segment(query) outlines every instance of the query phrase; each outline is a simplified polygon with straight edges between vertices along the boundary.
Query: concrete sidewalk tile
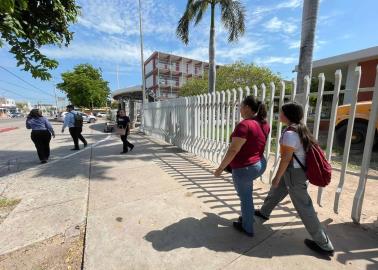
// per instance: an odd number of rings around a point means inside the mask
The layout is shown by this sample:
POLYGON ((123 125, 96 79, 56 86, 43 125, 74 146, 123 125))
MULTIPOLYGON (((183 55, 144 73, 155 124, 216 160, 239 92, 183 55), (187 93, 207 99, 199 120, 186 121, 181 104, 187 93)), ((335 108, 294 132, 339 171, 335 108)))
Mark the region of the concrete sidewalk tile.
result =
POLYGON ((15 212, 11 212, 4 222, 0 224, 0 254, 2 254, 16 250, 20 248, 43 240, 58 234, 63 234, 66 230, 66 229, 83 223, 86 208, 85 205, 85 199, 79 199, 71 201, 65 202, 54 205, 40 208, 20 213, 15 212))

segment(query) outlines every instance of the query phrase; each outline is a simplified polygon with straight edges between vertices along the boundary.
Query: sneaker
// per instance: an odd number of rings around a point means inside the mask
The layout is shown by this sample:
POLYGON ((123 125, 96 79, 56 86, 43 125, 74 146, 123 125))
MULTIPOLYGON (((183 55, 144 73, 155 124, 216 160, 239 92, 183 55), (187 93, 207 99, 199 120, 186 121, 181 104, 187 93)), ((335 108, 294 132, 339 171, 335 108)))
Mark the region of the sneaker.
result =
POLYGON ((266 221, 270 219, 269 218, 263 215, 260 210, 255 210, 254 215, 259 217, 266 221))
POLYGON ((130 148, 130 152, 131 151, 134 149, 134 145, 133 144, 130 148))
POLYGON ((47 163, 47 160, 43 160, 39 163, 43 164, 47 163))
POLYGON ((124 151, 120 152, 120 154, 125 154, 129 152, 127 151, 124 151))
POLYGON ((328 251, 323 249, 314 241, 309 239, 305 239, 304 242, 307 247, 316 252, 322 255, 328 256, 331 257, 334 255, 334 250, 332 250, 328 251))
POLYGON ((81 149, 79 148, 75 148, 71 149, 71 151, 76 151, 81 149))
POLYGON ((242 223, 240 222, 233 222, 233 227, 240 232, 244 233, 245 234, 250 237, 254 237, 254 233, 250 233, 244 230, 243 226, 242 228, 242 223))

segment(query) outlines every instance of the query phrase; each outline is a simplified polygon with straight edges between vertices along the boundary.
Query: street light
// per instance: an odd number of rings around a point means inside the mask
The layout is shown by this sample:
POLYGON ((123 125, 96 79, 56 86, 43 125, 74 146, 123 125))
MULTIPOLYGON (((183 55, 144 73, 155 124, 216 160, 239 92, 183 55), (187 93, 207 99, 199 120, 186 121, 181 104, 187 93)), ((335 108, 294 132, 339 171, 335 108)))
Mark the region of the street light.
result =
POLYGON ((142 22, 141 4, 141 0, 139 0, 139 19, 140 37, 141 57, 141 61, 142 81, 142 99, 141 118, 141 131, 144 132, 144 106, 146 102, 145 87, 145 74, 144 65, 143 46, 143 41, 142 22))

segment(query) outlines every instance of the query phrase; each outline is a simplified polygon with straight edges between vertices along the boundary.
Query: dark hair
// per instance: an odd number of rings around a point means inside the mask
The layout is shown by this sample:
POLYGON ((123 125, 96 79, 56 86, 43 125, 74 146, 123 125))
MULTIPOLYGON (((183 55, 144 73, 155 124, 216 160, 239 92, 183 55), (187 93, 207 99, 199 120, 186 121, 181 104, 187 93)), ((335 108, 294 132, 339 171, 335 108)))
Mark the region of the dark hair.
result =
POLYGON ((242 103, 246 106, 248 106, 252 111, 256 113, 256 118, 261 122, 265 122, 267 117, 267 110, 265 104, 259 100, 255 97, 251 95, 246 97, 245 97, 242 103))
POLYGON ((74 105, 67 105, 66 107, 67 109, 71 109, 74 110, 74 105))
POLYGON ((298 134, 305 151, 307 152, 313 144, 316 144, 317 142, 310 131, 307 127, 303 122, 304 112, 302 107, 300 104, 293 102, 289 102, 291 103, 284 104, 282 107, 282 111, 284 115, 285 115, 290 122, 296 124, 296 131, 298 134))
POLYGON ((29 119, 33 118, 37 118, 42 117, 41 111, 38 109, 32 109, 27 117, 29 119))

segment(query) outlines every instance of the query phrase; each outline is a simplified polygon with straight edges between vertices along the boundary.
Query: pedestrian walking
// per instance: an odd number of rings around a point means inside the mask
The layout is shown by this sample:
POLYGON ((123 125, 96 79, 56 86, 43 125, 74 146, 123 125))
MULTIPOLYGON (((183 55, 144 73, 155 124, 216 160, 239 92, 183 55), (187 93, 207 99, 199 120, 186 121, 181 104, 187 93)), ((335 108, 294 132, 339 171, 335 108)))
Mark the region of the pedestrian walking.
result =
POLYGON ((55 138, 55 134, 53 128, 47 118, 43 117, 41 111, 38 109, 32 109, 27 117, 26 124, 26 128, 32 130, 31 134, 31 138, 37 150, 38 156, 42 164, 47 162, 49 158, 50 154, 50 146, 51 136, 55 138))
POLYGON ((252 195, 253 189, 253 180, 261 176, 266 171, 266 160, 264 156, 264 151, 268 135, 270 131, 270 127, 266 120, 267 114, 266 107, 263 103, 253 96, 248 96, 243 101, 240 107, 240 112, 243 119, 235 128, 231 136, 231 143, 225 156, 219 167, 213 174, 218 178, 226 168, 231 168, 232 174, 233 182, 241 203, 241 216, 237 221, 233 223, 234 228, 242 232, 251 237, 254 235, 253 223, 254 221, 254 207, 252 195))
POLYGON ((302 106, 296 103, 289 103, 282 106, 280 114, 280 121, 287 125, 280 139, 281 160, 276 174, 272 182, 272 186, 260 210, 255 212, 255 215, 267 221, 273 209, 289 194, 294 206, 306 228, 313 240, 305 239, 305 244, 313 250, 329 256, 333 255, 334 249, 330 239, 321 225, 313 206, 313 204, 307 190, 308 184, 306 174, 301 167, 306 165, 306 154, 311 147, 317 142, 303 122, 303 118, 304 114, 302 106))
POLYGON ((74 143, 74 148, 70 150, 80 150, 79 143, 79 138, 83 143, 85 148, 87 146, 87 142, 81 133, 82 133, 83 122, 83 118, 82 117, 79 113, 74 110, 74 106, 73 105, 69 105, 66 107, 67 113, 64 118, 64 123, 62 129, 62 133, 64 133, 65 128, 68 127, 69 131, 74 143))
POLYGON ((129 150, 132 151, 134 147, 134 145, 128 141, 128 136, 130 133, 130 119, 126 114, 124 110, 120 110, 117 115, 117 134, 121 136, 120 137, 123 143, 123 150, 121 154, 127 153, 129 150))

